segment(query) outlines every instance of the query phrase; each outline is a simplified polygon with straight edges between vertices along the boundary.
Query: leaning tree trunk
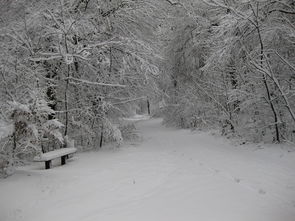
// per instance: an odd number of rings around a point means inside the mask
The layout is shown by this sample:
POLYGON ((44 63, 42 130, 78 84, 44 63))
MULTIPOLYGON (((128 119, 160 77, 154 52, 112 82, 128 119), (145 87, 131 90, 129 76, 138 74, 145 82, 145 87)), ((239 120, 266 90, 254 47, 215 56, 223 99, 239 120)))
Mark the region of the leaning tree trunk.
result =
MULTIPOLYGON (((280 133, 278 125, 278 115, 274 106, 271 95, 269 86, 267 81, 267 77, 265 73, 263 75, 263 81, 266 91, 267 96, 267 100, 269 104, 274 117, 275 133, 276 135, 275 140, 278 142, 280 142, 280 133)), ((260 3, 257 3, 257 11, 256 15, 255 12, 252 6, 253 5, 251 5, 253 13, 255 17, 255 21, 256 23, 255 25, 257 32, 259 40, 260 48, 260 67, 263 69, 264 46, 261 34, 261 32, 258 19, 258 4, 260 3)))

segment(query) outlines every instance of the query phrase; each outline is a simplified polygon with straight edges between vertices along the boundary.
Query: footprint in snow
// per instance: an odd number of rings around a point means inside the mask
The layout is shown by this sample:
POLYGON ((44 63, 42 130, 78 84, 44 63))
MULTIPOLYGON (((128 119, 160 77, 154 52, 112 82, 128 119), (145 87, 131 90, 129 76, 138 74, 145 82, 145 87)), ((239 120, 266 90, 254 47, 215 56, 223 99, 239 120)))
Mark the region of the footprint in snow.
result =
POLYGON ((23 211, 20 209, 15 209, 11 212, 13 213, 9 216, 13 217, 13 218, 18 220, 19 219, 23 218, 23 214, 22 216, 23 211))
POLYGON ((49 194, 53 192, 53 188, 52 190, 49 186, 44 186, 46 187, 42 188, 41 192, 45 194, 49 194))
POLYGON ((241 179, 240 178, 236 178, 234 179, 236 183, 240 183, 241 181, 241 179))
POLYGON ((265 195, 266 193, 266 191, 262 189, 259 189, 258 193, 259 191, 259 194, 265 195))

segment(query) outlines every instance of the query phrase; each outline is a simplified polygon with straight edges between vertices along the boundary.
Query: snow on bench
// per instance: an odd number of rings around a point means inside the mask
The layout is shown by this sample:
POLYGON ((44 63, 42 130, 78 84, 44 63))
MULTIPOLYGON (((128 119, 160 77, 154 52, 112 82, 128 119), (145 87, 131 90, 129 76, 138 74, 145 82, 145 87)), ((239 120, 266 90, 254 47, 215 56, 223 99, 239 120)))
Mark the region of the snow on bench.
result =
POLYGON ((51 167, 51 161, 54 159, 61 157, 61 165, 67 164, 66 163, 66 159, 67 159, 69 154, 72 154, 76 152, 77 150, 77 149, 73 147, 71 148, 64 148, 56 150, 51 151, 46 153, 41 154, 40 156, 36 156, 34 159, 35 162, 45 162, 45 169, 50 169, 51 167))

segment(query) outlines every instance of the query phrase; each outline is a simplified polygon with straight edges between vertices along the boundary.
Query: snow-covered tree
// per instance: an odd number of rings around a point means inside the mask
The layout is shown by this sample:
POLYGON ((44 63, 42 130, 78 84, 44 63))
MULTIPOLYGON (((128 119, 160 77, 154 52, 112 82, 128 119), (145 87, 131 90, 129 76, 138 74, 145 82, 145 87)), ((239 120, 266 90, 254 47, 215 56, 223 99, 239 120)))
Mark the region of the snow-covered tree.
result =
MULTIPOLYGON (((7 18, 1 25, 1 53, 6 56, 1 57, 1 92, 1 121, 3 125, 11 125, 12 130, 6 133, 1 140, 5 144, 2 149, 13 148, 13 137, 18 139, 20 145, 30 144, 37 151, 47 151, 51 149, 63 147, 74 140, 83 147, 101 145, 103 141, 114 140, 120 145, 123 137, 119 129, 118 123, 120 117, 127 115, 136 102, 146 98, 150 94, 154 93, 152 89, 159 74, 158 64, 160 57, 156 49, 154 31, 157 21, 157 6, 147 1, 107 1, 103 0, 87 1, 80 0, 32 1, 25 1, 15 2, 8 5, 5 14, 7 18), (17 12, 14 20, 10 18, 17 12), (10 143, 6 143, 6 139, 11 139, 10 143)), ((25 147, 23 153, 31 152, 25 147)))
POLYGON ((224 134, 238 134, 252 141, 272 141, 293 140, 294 116, 294 105, 292 101, 293 91, 293 67, 292 60, 294 52, 293 42, 294 20, 294 1, 260 1, 250 0, 242 1, 204 0, 197 11, 191 10, 190 4, 181 4, 182 12, 188 14, 185 24, 190 25, 192 30, 198 30, 189 34, 185 34, 189 27, 182 29, 183 25, 174 32, 175 40, 170 46, 171 65, 168 74, 171 80, 171 89, 168 93, 166 119, 178 124, 183 127, 195 127, 196 123, 191 123, 194 118, 210 125, 218 123, 224 134), (176 115, 178 120, 172 120, 176 115))

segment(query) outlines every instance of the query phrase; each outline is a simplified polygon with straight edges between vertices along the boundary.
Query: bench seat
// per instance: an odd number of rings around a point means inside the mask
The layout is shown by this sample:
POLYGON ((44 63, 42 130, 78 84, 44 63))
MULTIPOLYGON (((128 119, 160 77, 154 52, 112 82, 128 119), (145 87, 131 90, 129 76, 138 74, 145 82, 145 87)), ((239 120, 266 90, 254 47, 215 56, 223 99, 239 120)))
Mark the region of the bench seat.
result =
POLYGON ((77 149, 73 147, 71 148, 64 148, 56 150, 51 151, 46 153, 44 153, 40 155, 35 157, 34 160, 36 162, 45 162, 45 167, 46 169, 50 169, 51 167, 51 160, 61 157, 61 163, 62 165, 66 164, 66 159, 70 153, 71 154, 76 153, 77 149))

